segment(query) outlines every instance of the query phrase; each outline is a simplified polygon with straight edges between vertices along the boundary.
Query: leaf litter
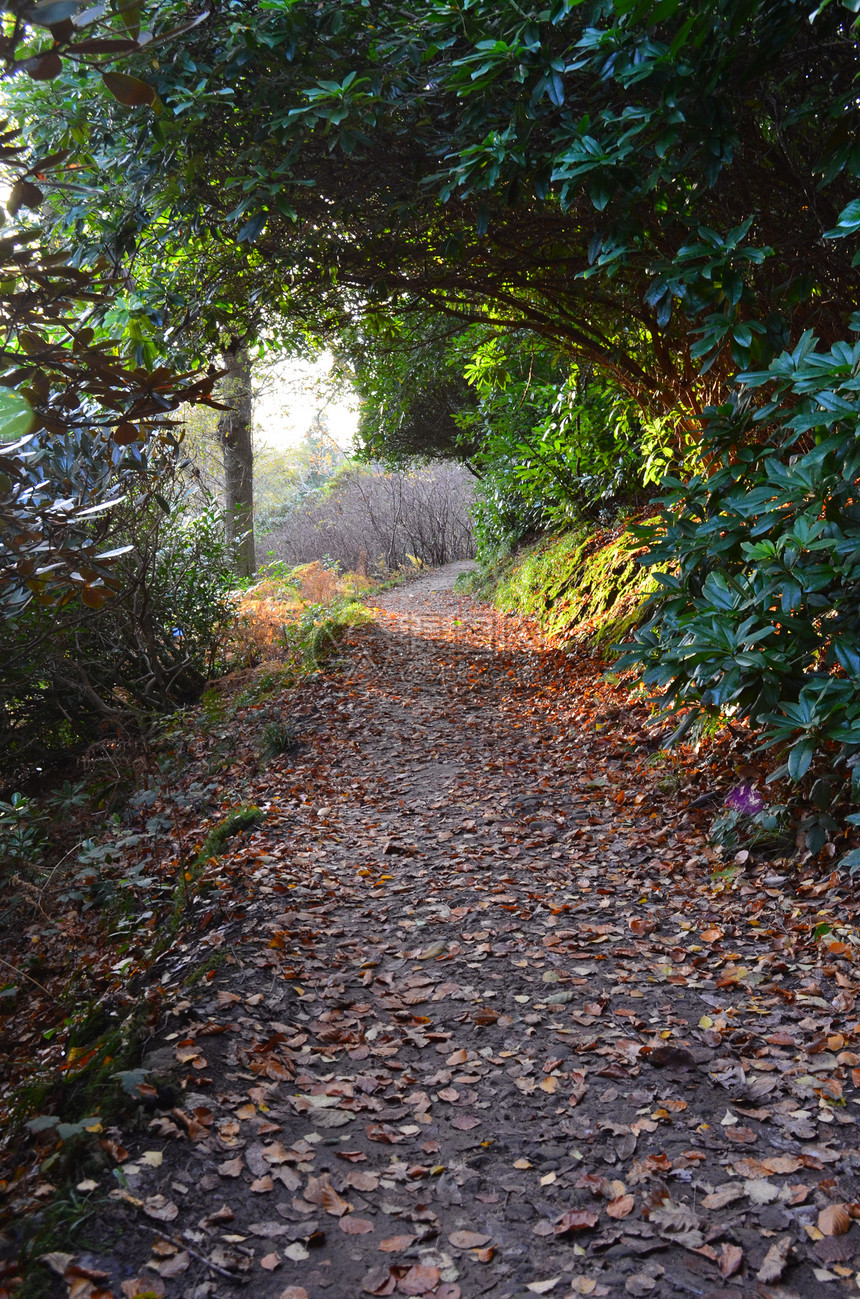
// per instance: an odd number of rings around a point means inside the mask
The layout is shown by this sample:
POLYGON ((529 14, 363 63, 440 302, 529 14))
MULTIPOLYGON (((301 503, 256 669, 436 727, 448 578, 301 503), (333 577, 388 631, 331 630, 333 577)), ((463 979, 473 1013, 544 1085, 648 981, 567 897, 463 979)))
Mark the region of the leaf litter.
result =
MULTIPOLYGON (((289 705, 314 720, 305 750, 250 777, 241 794, 265 810, 265 821, 220 861, 195 946, 224 954, 222 973, 171 1002, 149 1056, 138 1116, 103 1138, 124 1156, 121 1187, 107 1171, 86 1194, 101 1195, 98 1248, 85 1256, 53 1254, 44 1261, 77 1297, 147 1294, 223 1299, 249 1287, 263 1299, 318 1299, 330 1295, 611 1295, 808 1295, 854 1293, 860 1250, 856 1092, 860 1077, 854 970, 856 908, 826 861, 727 860, 709 845, 702 793, 725 777, 720 744, 666 759, 678 784, 665 790, 644 710, 602 679, 594 660, 550 646, 532 627, 452 594, 443 571, 381 597, 374 626, 354 632, 341 666, 300 687, 289 705)), ((49 1129, 35 1137, 47 1154, 57 1142, 49 1129)))

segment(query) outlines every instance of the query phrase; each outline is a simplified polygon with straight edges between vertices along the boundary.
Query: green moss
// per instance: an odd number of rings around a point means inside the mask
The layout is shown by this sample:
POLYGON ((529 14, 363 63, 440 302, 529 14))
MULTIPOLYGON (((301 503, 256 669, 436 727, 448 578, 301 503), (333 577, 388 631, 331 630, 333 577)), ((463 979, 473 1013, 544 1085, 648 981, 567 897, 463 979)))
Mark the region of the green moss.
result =
POLYGON ((586 644, 599 651, 623 639, 640 618, 646 599, 658 587, 652 575, 637 563, 638 546, 628 532, 622 532, 602 544, 586 532, 578 531, 543 540, 515 555, 506 557, 474 584, 472 589, 490 599, 499 609, 534 617, 548 634, 569 644, 586 644))
POLYGON ((204 877, 210 861, 223 853, 229 840, 233 837, 260 824, 265 818, 265 812, 253 805, 242 805, 210 829, 192 862, 181 867, 173 903, 172 930, 178 929, 183 911, 198 894, 205 890, 206 882, 204 877))
POLYGON ((218 856, 223 852, 228 840, 234 836, 258 825, 264 820, 265 814, 260 808, 253 805, 243 805, 236 809, 209 831, 197 856, 196 863, 203 865, 212 857, 218 856))
POLYGON ((199 964, 186 975, 183 982, 186 989, 190 988, 217 971, 226 964, 226 955, 221 952, 214 952, 199 964))

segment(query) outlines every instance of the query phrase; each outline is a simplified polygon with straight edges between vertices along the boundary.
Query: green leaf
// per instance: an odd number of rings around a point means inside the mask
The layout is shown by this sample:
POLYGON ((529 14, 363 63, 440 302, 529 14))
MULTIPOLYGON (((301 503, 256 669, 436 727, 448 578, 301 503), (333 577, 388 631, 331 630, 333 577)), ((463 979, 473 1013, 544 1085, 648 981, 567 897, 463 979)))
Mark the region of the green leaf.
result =
POLYGON ((135 1068, 137 1069, 126 1070, 111 1074, 111 1077, 119 1081, 124 1092, 135 1097, 139 1086, 145 1083, 150 1071, 142 1068, 135 1068))
POLYGON ((20 393, 0 388, 0 443, 17 441, 33 431, 36 421, 30 406, 26 399, 20 393))
POLYGON ((843 867, 847 867, 852 875, 856 873, 860 868, 860 849, 855 849, 844 855, 839 861, 839 866, 843 867))
POLYGON ((825 232, 824 238, 842 238, 860 229, 860 199, 853 199, 840 213, 837 227, 832 230, 825 232))
POLYGON ((797 743, 791 748, 788 758, 788 773, 791 779, 796 782, 800 781, 809 768, 817 746, 815 739, 808 736, 797 743))
POLYGON ((57 1127, 60 1121, 58 1116, 48 1115, 42 1115, 27 1121, 26 1126, 32 1133, 38 1133, 52 1129, 57 1127))

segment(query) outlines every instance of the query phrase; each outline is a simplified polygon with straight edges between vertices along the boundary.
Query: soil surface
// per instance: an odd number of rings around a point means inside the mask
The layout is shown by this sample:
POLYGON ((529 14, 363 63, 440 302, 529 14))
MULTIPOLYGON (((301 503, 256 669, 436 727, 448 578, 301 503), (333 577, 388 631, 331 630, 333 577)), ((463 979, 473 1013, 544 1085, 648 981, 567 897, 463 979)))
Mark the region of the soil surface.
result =
POLYGON ((763 862, 740 862, 718 882, 696 822, 637 785, 635 760, 589 712, 589 680, 525 626, 452 591, 457 564, 377 598, 377 621, 354 636, 338 669, 299 689, 306 745, 271 764, 265 823, 250 837, 247 902, 203 935, 227 960, 220 972, 177 1004, 144 1061, 160 1089, 136 1128, 115 1134, 125 1149, 101 1218, 102 1247, 79 1258, 108 1294, 223 1299, 245 1292, 261 1299, 345 1299, 392 1294, 529 1299, 529 1295, 804 1296, 855 1294, 860 1206, 854 1077, 853 948, 779 962, 790 915, 815 914, 822 901, 763 862))

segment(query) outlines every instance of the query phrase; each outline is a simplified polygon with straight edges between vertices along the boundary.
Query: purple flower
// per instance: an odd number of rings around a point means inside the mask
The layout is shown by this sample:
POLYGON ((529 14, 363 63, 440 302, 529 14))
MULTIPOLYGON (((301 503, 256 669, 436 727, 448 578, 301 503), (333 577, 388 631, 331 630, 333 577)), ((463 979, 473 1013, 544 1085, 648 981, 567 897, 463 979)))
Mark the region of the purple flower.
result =
POLYGON ((726 807, 745 815, 752 816, 762 811, 766 806, 766 802, 756 788, 749 784, 741 784, 730 791, 724 801, 726 807))

